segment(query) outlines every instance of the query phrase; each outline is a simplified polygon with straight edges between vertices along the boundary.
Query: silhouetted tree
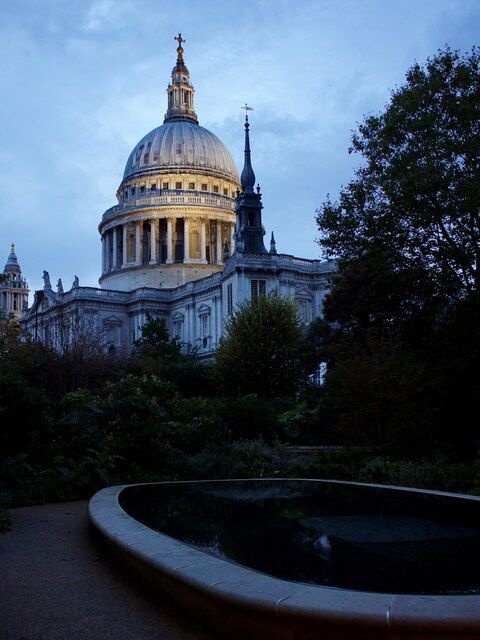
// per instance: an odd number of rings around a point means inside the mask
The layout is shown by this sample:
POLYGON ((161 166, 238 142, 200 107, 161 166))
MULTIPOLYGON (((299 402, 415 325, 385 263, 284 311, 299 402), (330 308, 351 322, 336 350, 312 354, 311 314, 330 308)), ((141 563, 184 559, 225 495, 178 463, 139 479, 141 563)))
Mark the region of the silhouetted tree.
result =
POLYGON ((225 335, 222 339, 214 357, 214 367, 221 386, 227 393, 233 395, 256 394, 269 397, 293 394, 301 382, 301 369, 298 354, 298 344, 303 332, 295 302, 273 290, 269 294, 260 296, 240 305, 227 320, 225 327, 225 335))

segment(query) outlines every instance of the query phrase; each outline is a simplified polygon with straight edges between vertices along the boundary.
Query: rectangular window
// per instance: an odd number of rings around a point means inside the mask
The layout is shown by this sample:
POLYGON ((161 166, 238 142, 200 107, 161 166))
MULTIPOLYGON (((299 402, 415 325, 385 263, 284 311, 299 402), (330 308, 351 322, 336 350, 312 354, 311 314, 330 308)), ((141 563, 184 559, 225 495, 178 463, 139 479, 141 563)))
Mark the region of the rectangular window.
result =
POLYGON ((214 185, 213 188, 213 192, 215 193, 219 193, 219 187, 216 185, 214 185))
POLYGON ((226 196, 228 196, 228 189, 226 188, 223 189, 223 194, 226 196))
POLYGON ((205 337, 208 335, 208 319, 209 319, 208 315, 204 315, 202 316, 201 317, 201 328, 202 336, 205 337))
POLYGON ((145 185, 141 185, 140 188, 140 193, 144 193, 145 191, 145 185))
POLYGON ((207 191, 207 184, 203 183, 202 182, 201 188, 203 191, 207 191))
POLYGON ((182 182, 176 182, 176 187, 174 188, 178 189, 182 189, 182 182))
POLYGON ((233 310, 233 302, 232 287, 232 283, 227 284, 227 315, 231 314, 233 310))
POLYGON ((251 282, 251 300, 255 299, 266 294, 266 280, 252 279, 251 282))
POLYGON ((131 195, 133 196, 135 193, 135 187, 132 187, 131 190, 131 195))
POLYGON ((234 191, 232 191, 232 198, 236 198, 236 192, 234 191))
POLYGON ((301 299, 296 299, 300 320, 307 325, 310 321, 310 313, 311 305, 309 300, 301 299))
POLYGON ((175 337, 182 339, 182 323, 183 322, 179 321, 174 323, 174 329, 175 337))
POLYGON ((195 188, 195 183, 193 182, 189 182, 189 188, 190 190, 194 190, 195 188))
POLYGON ((151 191, 155 191, 156 189, 156 183, 152 183, 151 186, 151 191))
POLYGON ((163 185, 163 189, 167 189, 169 188, 169 184, 168 182, 164 182, 163 185))

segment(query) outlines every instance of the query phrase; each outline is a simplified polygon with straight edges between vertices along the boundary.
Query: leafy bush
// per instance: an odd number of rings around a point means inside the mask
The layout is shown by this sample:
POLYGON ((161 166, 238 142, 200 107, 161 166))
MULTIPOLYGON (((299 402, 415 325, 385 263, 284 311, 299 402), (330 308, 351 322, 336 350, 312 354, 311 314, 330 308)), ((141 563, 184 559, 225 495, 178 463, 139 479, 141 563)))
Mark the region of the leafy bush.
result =
POLYGON ((189 458, 189 470, 191 478, 200 479, 229 478, 254 478, 267 477, 279 475, 281 464, 281 453, 274 447, 269 446, 260 438, 253 440, 236 441, 204 449, 196 455, 189 458))
POLYGON ((225 327, 225 333, 214 355, 214 369, 219 386, 229 395, 238 396, 254 393, 266 397, 271 397, 293 394, 299 387, 302 377, 298 350, 302 334, 302 326, 299 320, 296 302, 274 290, 267 295, 262 295, 240 305, 228 318, 225 327))

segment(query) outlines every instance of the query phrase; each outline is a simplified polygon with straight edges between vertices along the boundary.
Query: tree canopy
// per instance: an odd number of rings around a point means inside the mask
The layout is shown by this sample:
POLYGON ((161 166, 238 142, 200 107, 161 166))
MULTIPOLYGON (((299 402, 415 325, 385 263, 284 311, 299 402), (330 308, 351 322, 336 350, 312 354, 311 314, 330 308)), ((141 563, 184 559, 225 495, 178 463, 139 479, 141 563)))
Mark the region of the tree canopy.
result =
POLYGON ((300 367, 297 351, 299 341, 302 335, 302 329, 296 304, 290 297, 280 295, 276 289, 265 295, 261 295, 240 305, 226 321, 225 333, 215 354, 215 367, 220 383, 226 392, 233 395, 256 394, 269 397, 293 394, 299 383, 300 367))
POLYGON ((399 266, 427 270, 432 287, 454 299, 468 298, 479 305, 480 187, 480 48, 463 55, 446 47, 423 65, 416 63, 407 71, 405 83, 392 92, 390 102, 381 115, 368 115, 353 136, 351 151, 361 153, 366 162, 356 171, 356 178, 341 190, 338 202, 326 201, 317 213, 317 222, 322 235, 319 242, 327 257, 348 261, 379 250, 395 269, 399 266))
POLYGON ((339 268, 324 308, 325 321, 315 328, 315 349, 329 365, 323 402, 333 412, 337 426, 368 434, 372 443, 375 423, 379 444, 411 441, 409 446, 423 434, 422 452, 430 450, 440 443, 453 442, 471 450, 478 431, 469 416, 475 411, 479 401, 480 331, 480 48, 463 55, 446 47, 423 65, 416 63, 407 71, 405 83, 393 91, 383 113, 367 116, 353 135, 351 151, 361 153, 364 159, 353 180, 342 189, 337 203, 328 199, 316 213, 321 237, 319 242, 326 257, 339 260, 339 268))

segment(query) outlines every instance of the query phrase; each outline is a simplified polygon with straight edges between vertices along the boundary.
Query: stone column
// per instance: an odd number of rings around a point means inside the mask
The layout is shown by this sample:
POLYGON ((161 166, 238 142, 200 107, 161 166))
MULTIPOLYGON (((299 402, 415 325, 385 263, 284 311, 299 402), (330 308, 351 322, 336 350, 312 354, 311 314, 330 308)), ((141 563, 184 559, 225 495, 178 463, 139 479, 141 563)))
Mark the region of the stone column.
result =
POLYGON ((128 257, 128 234, 127 236, 128 228, 128 224, 124 223, 123 226, 123 238, 122 265, 120 266, 124 267, 127 265, 128 257))
POLYGON ((190 230, 189 219, 185 215, 184 220, 184 263, 190 263, 190 230))
POLYGON ((211 330, 213 343, 212 346, 215 347, 218 342, 218 329, 219 297, 217 294, 212 297, 213 307, 213 312, 212 325, 211 330))
POLYGON ((195 303, 190 303, 192 304, 187 305, 187 311, 189 322, 189 336, 188 341, 194 346, 197 342, 196 328, 195 319, 195 303))
POLYGON ((205 219, 201 219, 201 261, 202 265, 207 263, 206 256, 206 226, 205 219))
POLYGON ((135 264, 141 264, 141 226, 143 223, 143 221, 138 221, 135 225, 135 264))
POLYGON ((156 228, 157 220, 151 220, 150 223, 150 264, 156 264, 157 260, 156 259, 156 228))
POLYGON ((216 259, 217 264, 222 265, 223 263, 223 251, 221 233, 221 222, 217 220, 216 225, 216 247, 217 261, 216 259))
POLYGON ((166 264, 171 264, 173 263, 172 252, 172 226, 173 222, 172 218, 167 218, 167 253, 166 264))
POLYGON ((101 238, 102 250, 102 275, 106 273, 106 240, 105 233, 104 233, 101 238))
POLYGON ((235 232, 235 224, 231 224, 230 227, 230 255, 232 255, 234 251, 235 247, 234 230, 235 232))
POLYGON ((113 270, 117 268, 117 245, 118 241, 117 234, 117 227, 112 228, 112 240, 113 244, 112 251, 112 261, 111 270, 113 270))

